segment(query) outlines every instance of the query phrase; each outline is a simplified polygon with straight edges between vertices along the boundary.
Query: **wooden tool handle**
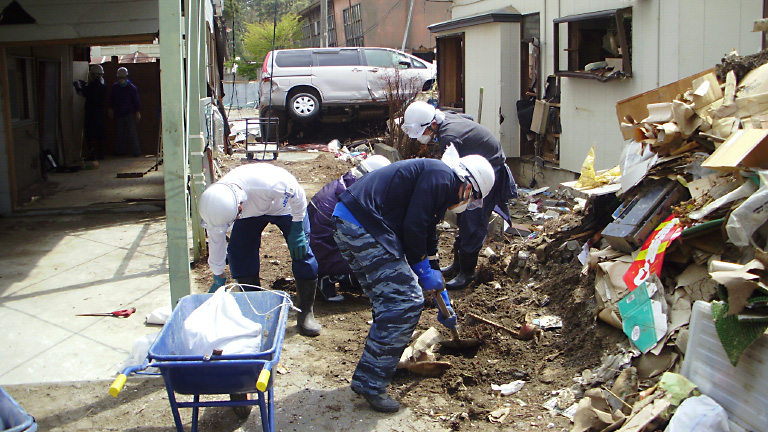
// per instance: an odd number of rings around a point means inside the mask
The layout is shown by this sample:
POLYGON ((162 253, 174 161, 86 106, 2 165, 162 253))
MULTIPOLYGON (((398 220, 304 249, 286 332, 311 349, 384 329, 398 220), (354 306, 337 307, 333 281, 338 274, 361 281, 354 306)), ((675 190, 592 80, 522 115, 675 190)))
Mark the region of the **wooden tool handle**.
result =
MULTIPOLYGON (((454 315, 449 312, 445 303, 441 295, 439 294, 443 291, 432 291, 432 295, 438 308, 440 309, 441 314, 445 317, 450 317, 454 315)), ((454 339, 458 340, 460 337, 458 332, 456 328, 450 328, 451 332, 454 339)))

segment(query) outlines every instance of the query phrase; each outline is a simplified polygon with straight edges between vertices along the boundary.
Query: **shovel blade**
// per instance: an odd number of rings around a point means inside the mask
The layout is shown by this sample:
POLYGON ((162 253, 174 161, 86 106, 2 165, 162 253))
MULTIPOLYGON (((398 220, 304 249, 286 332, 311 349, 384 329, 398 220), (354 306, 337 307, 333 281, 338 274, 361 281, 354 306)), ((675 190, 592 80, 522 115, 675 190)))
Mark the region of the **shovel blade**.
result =
POLYGON ((457 339, 445 340, 441 342, 441 345, 447 348, 460 350, 469 349, 477 347, 481 345, 481 340, 474 338, 469 338, 465 339, 457 339))

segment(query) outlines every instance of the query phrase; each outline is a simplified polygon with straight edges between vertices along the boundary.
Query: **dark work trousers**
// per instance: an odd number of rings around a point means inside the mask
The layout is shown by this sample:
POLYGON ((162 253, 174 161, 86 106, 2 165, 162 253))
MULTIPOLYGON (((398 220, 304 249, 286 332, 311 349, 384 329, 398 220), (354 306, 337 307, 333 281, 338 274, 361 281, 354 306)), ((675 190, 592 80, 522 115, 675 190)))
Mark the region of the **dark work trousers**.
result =
POLYGON ((394 374, 401 356, 409 343, 422 311, 424 298, 416 277, 404 257, 398 258, 384 248, 363 227, 336 217, 335 222, 336 228, 334 236, 342 255, 348 261, 364 292, 371 300, 373 322, 369 331, 363 353, 351 380, 351 386, 363 394, 374 395, 384 393, 394 374))
MULTIPOLYGON (((275 224, 282 232, 287 241, 292 225, 292 215, 276 216, 262 215, 264 216, 250 217, 236 220, 233 226, 227 249, 231 276, 235 279, 258 276, 260 268, 260 248, 262 232, 269 223, 275 224)), ((302 260, 292 260, 292 270, 296 280, 316 280, 318 264, 307 240, 307 252, 302 260)), ((306 214, 303 223, 305 235, 309 239, 309 220, 306 214)))
POLYGON ((115 150, 117 155, 125 155, 129 150, 133 156, 139 156, 141 152, 136 126, 135 113, 132 113, 127 115, 115 118, 115 136, 116 140, 115 145, 115 150))

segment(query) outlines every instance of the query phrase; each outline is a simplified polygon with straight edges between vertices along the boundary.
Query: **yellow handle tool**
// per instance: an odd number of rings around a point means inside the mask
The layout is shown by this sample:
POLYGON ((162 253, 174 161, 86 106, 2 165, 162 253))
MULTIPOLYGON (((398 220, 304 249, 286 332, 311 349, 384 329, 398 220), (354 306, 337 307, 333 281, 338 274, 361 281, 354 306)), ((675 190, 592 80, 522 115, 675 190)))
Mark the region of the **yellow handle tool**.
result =
POLYGON ((123 374, 120 374, 111 385, 109 390, 109 394, 114 397, 117 397, 123 388, 127 380, 127 375, 123 374))

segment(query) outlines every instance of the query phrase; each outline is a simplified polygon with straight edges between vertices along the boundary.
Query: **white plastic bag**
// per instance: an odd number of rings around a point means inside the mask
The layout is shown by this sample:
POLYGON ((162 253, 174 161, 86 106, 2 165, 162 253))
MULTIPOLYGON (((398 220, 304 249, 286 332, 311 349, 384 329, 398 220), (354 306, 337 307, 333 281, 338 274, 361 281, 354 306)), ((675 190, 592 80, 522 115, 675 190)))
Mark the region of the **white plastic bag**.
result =
POLYGON ((723 407, 706 395, 696 396, 683 401, 674 414, 664 432, 729 432, 728 416, 723 407))
MULTIPOLYGON (((124 369, 130 366, 141 365, 147 358, 149 349, 158 337, 160 332, 158 331, 136 338, 133 343, 130 355, 121 363, 116 366, 116 373, 123 373, 124 369)), ((149 368, 145 371, 151 373, 158 372, 157 368, 149 368)))
POLYGON ((257 353, 261 351, 262 329, 261 324, 251 320, 243 315, 233 295, 223 289, 219 289, 207 300, 196 309, 184 320, 183 327, 182 340, 186 355, 210 355, 214 349, 221 349, 224 355, 257 353))

